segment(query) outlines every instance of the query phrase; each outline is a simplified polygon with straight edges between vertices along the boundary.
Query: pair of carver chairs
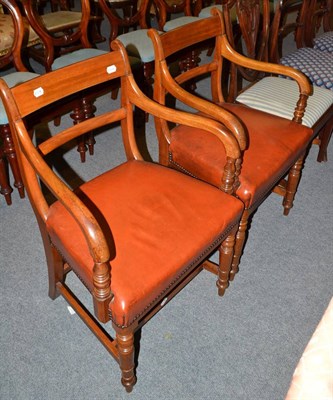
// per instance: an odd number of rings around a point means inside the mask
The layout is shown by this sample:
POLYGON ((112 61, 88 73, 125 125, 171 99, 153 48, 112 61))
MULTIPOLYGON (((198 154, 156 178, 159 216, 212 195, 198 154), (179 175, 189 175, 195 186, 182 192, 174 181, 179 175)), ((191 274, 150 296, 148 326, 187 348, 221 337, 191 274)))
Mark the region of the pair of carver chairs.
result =
POLYGON ((204 268, 217 276, 218 295, 223 295, 237 270, 249 216, 276 186, 284 196, 285 214, 291 208, 298 183, 303 160, 313 136, 313 130, 300 124, 311 87, 304 76, 290 68, 251 61, 239 55, 231 48, 225 34, 222 16, 217 12, 207 20, 198 21, 189 29, 185 27, 161 35, 153 30, 149 31, 156 51, 155 86, 155 102, 144 96, 135 82, 124 46, 116 39, 112 52, 51 72, 10 89, 4 81, 0 81, 0 93, 14 138, 24 182, 41 231, 49 271, 49 296, 54 299, 61 293, 120 365, 123 386, 130 392, 136 382, 134 334, 204 268), (231 60, 280 73, 296 79, 300 87, 300 100, 295 107, 295 122, 240 105, 224 103, 221 94, 221 55, 231 60), (89 180, 73 190, 47 164, 48 154, 93 129, 102 129, 119 122, 127 161, 89 180), (35 146, 26 127, 26 119, 76 93, 82 93, 94 86, 104 84, 114 79, 121 81, 120 105, 106 112, 63 130, 35 146), (215 39, 216 43, 213 62, 183 73, 174 82, 169 73, 166 60, 172 53, 206 39, 215 39), (144 161, 135 139, 133 116, 134 105, 155 117, 160 146, 160 165, 144 161), (212 74, 212 90, 218 104, 205 101, 183 90, 178 84, 196 76, 197 71, 212 74), (73 270, 92 295, 95 318, 84 308, 65 282, 66 275, 73 270), (170 109, 164 106, 166 90, 189 106, 200 108, 200 115, 170 109), (116 337, 111 339, 99 323, 112 322, 116 337), (219 250, 219 264, 212 263, 208 257, 219 250), (57 200, 49 205, 45 187, 52 193, 57 200), (279 184, 284 176, 288 176, 287 184, 279 184), (169 123, 177 124, 170 130, 169 123))

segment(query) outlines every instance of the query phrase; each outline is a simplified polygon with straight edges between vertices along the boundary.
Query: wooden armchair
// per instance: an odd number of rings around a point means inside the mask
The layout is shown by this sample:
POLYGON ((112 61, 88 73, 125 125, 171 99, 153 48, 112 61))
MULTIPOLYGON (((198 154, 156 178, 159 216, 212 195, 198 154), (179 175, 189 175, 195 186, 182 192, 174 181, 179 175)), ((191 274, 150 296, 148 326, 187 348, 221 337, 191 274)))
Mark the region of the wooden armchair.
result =
MULTIPOLYGON (((300 179, 303 162, 307 149, 313 138, 313 130, 300 124, 311 87, 305 76, 292 68, 252 60, 237 53, 227 39, 222 14, 215 8, 213 16, 170 31, 160 35, 154 30, 149 31, 155 50, 155 78, 154 97, 161 105, 165 103, 167 93, 182 103, 219 121, 228 113, 226 126, 230 127, 242 151, 242 157, 238 160, 236 173, 239 180, 235 186, 236 194, 244 203, 245 208, 237 234, 234 259, 230 275, 230 280, 235 276, 246 237, 248 222, 251 215, 272 191, 283 196, 284 215, 287 215, 292 207, 297 187, 300 179), (239 104, 228 103, 224 101, 221 85, 223 71, 222 66, 225 59, 247 68, 254 68, 276 74, 284 74, 291 78, 295 79, 300 89, 299 99, 295 107, 295 113, 292 121, 239 104), (215 44, 212 58, 204 59, 198 67, 189 70, 173 78, 168 70, 168 59, 175 53, 208 40, 213 40, 215 44), (182 87, 188 80, 205 78, 210 80, 211 92, 201 94, 208 101, 185 91, 182 87), (246 136, 236 128, 244 127, 246 136), (234 118, 241 122, 238 126, 234 118)), ((199 130, 179 126, 170 134, 163 120, 156 118, 156 128, 159 140, 160 161, 164 164, 186 172, 217 187, 220 187, 226 155, 218 146, 214 138, 207 137, 199 130)))
MULTIPOLYGON (((232 258, 235 232, 243 209, 242 203, 233 196, 179 172, 154 163, 144 161, 137 146, 133 129, 133 106, 139 107, 159 118, 197 128, 204 127, 207 136, 214 135, 228 156, 224 174, 225 190, 233 190, 235 163, 240 154, 238 144, 229 130, 216 121, 166 108, 145 97, 135 83, 124 47, 117 40, 111 52, 50 73, 11 89, 0 79, 0 94, 9 117, 28 195, 35 213, 43 240, 49 272, 49 295, 53 299, 60 295, 64 297, 120 365, 123 385, 129 393, 136 381, 134 358, 134 334, 203 269, 203 262, 216 249, 220 249, 220 266, 217 270, 219 292, 222 293, 232 258), (58 175, 47 164, 48 154, 88 131, 96 128, 105 129, 116 123, 122 135, 127 161, 87 181, 73 191, 64 181, 67 174, 58 175), (64 98, 97 85, 105 84, 114 79, 121 79, 121 98, 117 107, 111 102, 109 111, 64 130, 35 147, 24 124, 24 118, 64 98), (65 283, 65 275, 73 270, 93 296, 95 319, 82 305, 65 283), (57 199, 50 206, 39 184, 40 179, 57 199), (116 337, 112 339, 99 323, 112 322, 116 337)), ((112 131, 107 133, 114 143, 117 136, 112 131)), ((110 144, 110 165, 114 165, 112 158, 113 144, 110 144)))
MULTIPOLYGON (((0 48, 5 51, 0 52, 0 66, 2 79, 4 79, 10 87, 15 86, 37 76, 36 74, 29 72, 23 63, 21 56, 22 44, 27 33, 23 19, 15 1, 4 0, 0 0, 0 4, 7 14, 0 14, 0 48), (14 66, 16 71, 12 72, 9 68, 14 66), (1 15, 5 15, 7 17, 1 20, 1 15)), ((24 187, 17 160, 7 115, 2 101, 0 101, 0 193, 4 195, 8 206, 12 203, 11 195, 12 191, 9 181, 9 176, 7 172, 7 163, 10 165, 14 180, 14 186, 18 189, 20 197, 24 198, 24 187)))

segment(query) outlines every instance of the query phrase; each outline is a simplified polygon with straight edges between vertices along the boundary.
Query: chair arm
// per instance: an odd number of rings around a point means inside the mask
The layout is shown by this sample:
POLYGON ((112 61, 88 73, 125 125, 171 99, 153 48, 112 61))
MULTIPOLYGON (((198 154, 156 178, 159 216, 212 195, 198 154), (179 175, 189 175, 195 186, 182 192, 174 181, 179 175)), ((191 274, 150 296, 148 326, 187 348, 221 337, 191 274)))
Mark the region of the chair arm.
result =
POLYGON ((235 51, 227 39, 226 35, 223 35, 221 43, 222 49, 221 54, 222 52, 223 57, 234 63, 243 67, 249 68, 255 70, 269 73, 273 74, 277 74, 286 76, 296 81, 299 87, 300 94, 307 97, 311 95, 313 89, 311 84, 308 78, 301 72, 291 67, 283 66, 283 65, 260 61, 254 60, 244 56, 235 51))
POLYGON ((223 125, 220 122, 210 118, 177 110, 171 109, 154 101, 143 95, 139 88, 137 86, 133 77, 129 77, 131 82, 131 86, 127 92, 131 103, 154 116, 177 124, 181 124, 196 128, 201 129, 217 137, 224 146, 227 156, 233 159, 238 159, 241 155, 241 151, 238 143, 234 135, 223 125))
MULTIPOLYGON (((240 120, 229 112, 217 105, 192 94, 183 89, 170 75, 166 61, 164 59, 155 70, 155 73, 159 73, 165 89, 174 97, 192 108, 200 111, 223 124, 230 130, 237 140, 241 151, 245 150, 247 146, 247 134, 240 120)), ((149 29, 148 35, 154 43, 156 48, 161 48, 161 46, 158 32, 153 29, 149 29)))
MULTIPOLYGON (((26 134, 23 122, 16 124, 16 132, 20 147, 25 157, 43 182, 53 194, 58 199, 77 222, 86 239, 90 252, 95 264, 100 264, 109 262, 110 258, 110 253, 106 239, 103 232, 94 216, 84 204, 62 181, 52 170, 47 164, 32 143, 30 138, 26 134)), ((42 216, 45 222, 47 218, 46 212, 42 216)))

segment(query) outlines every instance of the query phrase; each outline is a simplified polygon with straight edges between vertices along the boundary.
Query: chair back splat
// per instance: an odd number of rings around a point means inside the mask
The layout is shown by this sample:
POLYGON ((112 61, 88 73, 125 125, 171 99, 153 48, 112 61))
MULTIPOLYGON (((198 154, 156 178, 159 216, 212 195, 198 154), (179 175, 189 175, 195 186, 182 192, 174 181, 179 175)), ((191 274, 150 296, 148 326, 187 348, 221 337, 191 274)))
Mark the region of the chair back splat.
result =
POLYGON ((152 162, 144 161, 135 140, 133 110, 135 106, 155 116, 176 124, 184 124, 192 128, 202 127, 207 135, 213 135, 227 154, 224 179, 226 191, 234 187, 236 162, 240 155, 240 149, 229 129, 214 120, 166 108, 143 95, 134 80, 125 49, 119 41, 114 41, 112 52, 65 67, 10 89, 4 81, 0 80, 0 95, 8 115, 26 188, 40 228, 47 260, 49 279, 49 296, 53 299, 60 295, 64 297, 120 365, 122 383, 129 393, 136 382, 135 363, 134 334, 203 269, 205 260, 217 249, 220 254, 219 267, 212 271, 217 277, 218 294, 222 295, 227 285, 233 253, 236 231, 243 209, 243 204, 233 196, 187 175, 152 162), (65 129, 37 144, 33 142, 25 126, 24 119, 48 107, 67 96, 90 90, 92 86, 103 85, 115 79, 121 81, 121 94, 118 106, 110 101, 110 110, 65 129), (82 173, 84 183, 76 186, 66 181, 66 171, 57 174, 57 157, 49 157, 51 152, 56 156, 64 153, 56 151, 66 145, 67 152, 70 141, 87 132, 97 128, 113 142, 120 135, 113 135, 113 129, 120 129, 126 160, 115 167, 111 164, 112 144, 108 155, 112 168, 85 180, 82 173), (73 270, 92 295, 94 312, 89 312, 65 283, 65 276, 73 270), (111 320, 116 338, 108 336, 101 324, 111 320), (54 200, 50 201, 46 188, 52 193, 54 200))

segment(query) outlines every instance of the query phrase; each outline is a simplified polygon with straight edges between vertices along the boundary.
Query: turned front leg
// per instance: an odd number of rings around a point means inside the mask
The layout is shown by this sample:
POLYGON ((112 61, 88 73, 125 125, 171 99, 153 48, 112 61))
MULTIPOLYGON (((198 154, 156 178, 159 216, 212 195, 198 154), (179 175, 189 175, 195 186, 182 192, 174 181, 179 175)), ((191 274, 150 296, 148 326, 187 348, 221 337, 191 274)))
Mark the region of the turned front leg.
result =
POLYGON ((117 331, 116 335, 117 345, 119 353, 119 363, 122 374, 121 381, 127 392, 131 392, 136 382, 136 378, 134 370, 135 366, 134 359, 134 336, 133 331, 127 334, 119 333, 117 331))

